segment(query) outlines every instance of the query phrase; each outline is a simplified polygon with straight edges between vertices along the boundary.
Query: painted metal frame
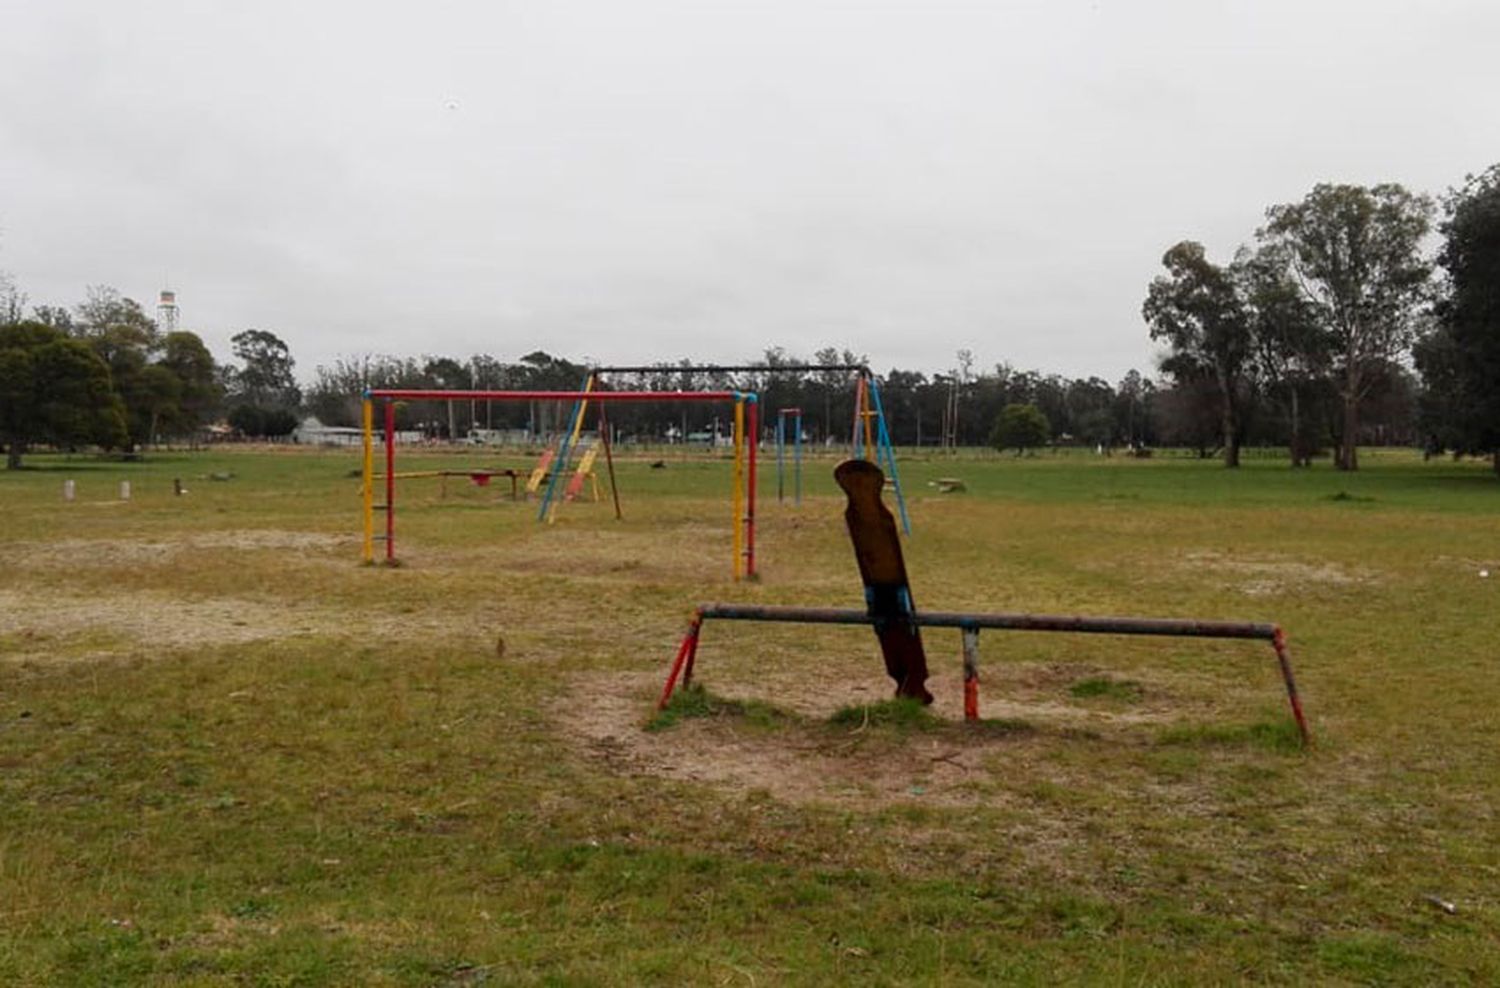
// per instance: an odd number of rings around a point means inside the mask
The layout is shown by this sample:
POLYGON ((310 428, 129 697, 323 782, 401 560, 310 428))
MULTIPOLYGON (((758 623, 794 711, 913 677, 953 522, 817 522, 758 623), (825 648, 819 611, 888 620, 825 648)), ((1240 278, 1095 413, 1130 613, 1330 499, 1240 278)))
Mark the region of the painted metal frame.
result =
MULTIPOLYGON (((362 502, 364 513, 363 559, 367 563, 375 562, 375 542, 384 542, 386 563, 395 564, 395 402, 404 400, 571 401, 575 403, 575 433, 582 420, 582 409, 587 401, 606 402, 732 402, 736 409, 736 422, 748 424, 736 429, 736 469, 733 578, 755 577, 755 497, 757 441, 746 442, 746 431, 754 438, 758 431, 758 395, 753 392, 733 391, 651 392, 627 391, 521 391, 394 389, 367 389, 363 396, 363 471, 362 502), (374 402, 384 402, 385 484, 385 503, 376 505, 373 496, 375 480, 373 446, 374 402), (374 533, 374 512, 385 511, 386 519, 384 535, 374 533)), ((567 462, 560 450, 549 486, 549 497, 567 462)), ((546 518, 545 500, 541 517, 546 518)))

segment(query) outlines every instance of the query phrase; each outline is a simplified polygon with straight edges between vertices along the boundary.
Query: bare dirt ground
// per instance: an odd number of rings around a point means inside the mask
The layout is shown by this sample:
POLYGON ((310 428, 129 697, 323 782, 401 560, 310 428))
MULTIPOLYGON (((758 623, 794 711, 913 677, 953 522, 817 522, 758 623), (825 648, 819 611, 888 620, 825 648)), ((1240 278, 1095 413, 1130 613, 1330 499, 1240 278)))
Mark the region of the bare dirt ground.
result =
POLYGON ((646 730, 667 671, 582 674, 570 679, 569 699, 551 710, 559 731, 587 757, 605 762, 614 772, 712 784, 731 794, 765 793, 792 803, 872 808, 893 804, 994 806, 1004 795, 989 782, 994 768, 1040 757, 1039 737, 1063 731, 1109 731, 1172 721, 1180 715, 1164 690, 1130 710, 1103 710, 1056 698, 1057 688, 1091 673, 1090 666, 1014 664, 990 675, 1006 686, 981 699, 982 714, 990 723, 967 725, 962 720, 962 682, 956 673, 938 673, 927 682, 936 698, 930 711, 947 724, 897 737, 868 726, 833 726, 827 720, 836 710, 881 702, 891 695, 876 658, 863 675, 829 676, 813 692, 791 675, 762 676, 752 685, 714 678, 712 693, 730 700, 770 700, 792 717, 770 728, 733 717, 690 718, 659 732, 646 730))
POLYGON ((1315 564, 1278 556, 1239 557, 1213 551, 1194 551, 1181 556, 1181 568, 1217 579, 1225 588, 1247 596, 1258 597, 1319 587, 1346 587, 1375 582, 1378 575, 1369 569, 1342 566, 1332 563, 1315 564))
POLYGON ((11 566, 44 569, 65 569, 163 564, 186 552, 205 550, 240 551, 270 549, 306 553, 312 551, 357 551, 359 542, 356 536, 268 529, 219 531, 185 535, 170 541, 136 540, 65 539, 44 541, 18 541, 6 545, 6 557, 11 566))

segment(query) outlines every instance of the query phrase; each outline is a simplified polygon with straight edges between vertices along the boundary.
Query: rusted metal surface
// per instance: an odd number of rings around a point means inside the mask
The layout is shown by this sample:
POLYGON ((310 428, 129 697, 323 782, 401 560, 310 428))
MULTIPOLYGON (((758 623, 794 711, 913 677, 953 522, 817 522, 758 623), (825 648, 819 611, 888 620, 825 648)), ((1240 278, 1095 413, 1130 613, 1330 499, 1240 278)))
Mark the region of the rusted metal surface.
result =
MULTIPOLYGON (((1040 614, 1005 612, 979 613, 915 610, 910 617, 918 626, 1089 633, 1274 640, 1278 626, 1269 623, 1040 614)), ((704 617, 725 620, 740 620, 835 624, 875 624, 875 619, 860 609, 710 603, 699 608, 704 617)))
POLYGON ((975 721, 979 719, 978 691, 979 684, 978 667, 978 649, 979 627, 963 627, 962 632, 964 678, 964 714, 966 720, 975 721))
POLYGON ((748 393, 729 390, 650 392, 623 391, 487 390, 378 389, 369 389, 365 396, 374 399, 443 401, 448 400, 486 400, 509 401, 521 400, 639 402, 666 402, 731 401, 746 397, 748 393))
POLYGON ((880 500, 884 477, 878 467, 866 460, 850 459, 838 465, 833 476, 847 496, 846 523, 853 546, 867 604, 866 621, 874 627, 888 673, 897 685, 895 694, 931 704, 933 697, 924 685, 929 673, 918 624, 912 620, 915 610, 894 517, 880 500))
POLYGON ((706 364, 683 367, 669 366, 604 366, 593 368, 594 372, 601 374, 616 373, 659 374, 667 376, 684 373, 692 374, 735 373, 775 373, 850 372, 868 373, 868 366, 860 364, 808 364, 786 365, 710 365, 706 364))
MULTIPOLYGON (((1269 641, 1274 649, 1292 713, 1304 748, 1312 746, 1312 738, 1295 682, 1285 632, 1272 623, 1011 613, 978 613, 913 610, 905 621, 913 626, 960 628, 964 633, 965 711, 970 720, 978 717, 977 637, 979 629, 1096 634, 1116 634, 1256 640, 1269 641)), ((698 607, 687 637, 683 640, 660 702, 663 706, 669 698, 682 666, 690 654, 695 658, 701 627, 708 620, 725 620, 880 626, 883 616, 858 609, 712 603, 698 607)))

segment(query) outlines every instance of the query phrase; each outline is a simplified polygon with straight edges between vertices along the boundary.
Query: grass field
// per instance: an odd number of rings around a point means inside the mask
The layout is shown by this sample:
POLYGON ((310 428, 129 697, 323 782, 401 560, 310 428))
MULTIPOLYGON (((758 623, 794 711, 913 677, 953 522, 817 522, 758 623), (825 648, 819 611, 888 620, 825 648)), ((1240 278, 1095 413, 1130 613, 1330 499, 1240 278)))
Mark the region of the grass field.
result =
MULTIPOLYGON (((472 985, 477 984, 1500 983, 1500 487, 1489 468, 1369 450, 1357 476, 1254 459, 1236 473, 1197 461, 1053 457, 902 461, 916 532, 905 548, 919 606, 1261 620, 1285 625, 1317 746, 1297 747, 1270 649, 1261 643, 985 632, 981 646, 985 723, 963 724, 957 633, 926 633, 936 701, 930 713, 895 706, 867 629, 710 624, 699 655, 696 689, 656 719, 652 704, 692 606, 706 600, 858 606, 861 596, 828 460, 810 462, 803 507, 776 504, 774 476, 762 473, 760 582, 731 583, 727 459, 625 460, 623 523, 603 504, 568 504, 549 528, 497 489, 414 480, 401 485, 400 568, 360 567, 354 453, 291 451, 155 455, 139 465, 34 456, 34 468, 0 478, 0 984, 472 985), (961 476, 968 492, 940 496, 929 481, 961 476)), ((487 454, 411 454, 403 466, 525 466, 487 454)))

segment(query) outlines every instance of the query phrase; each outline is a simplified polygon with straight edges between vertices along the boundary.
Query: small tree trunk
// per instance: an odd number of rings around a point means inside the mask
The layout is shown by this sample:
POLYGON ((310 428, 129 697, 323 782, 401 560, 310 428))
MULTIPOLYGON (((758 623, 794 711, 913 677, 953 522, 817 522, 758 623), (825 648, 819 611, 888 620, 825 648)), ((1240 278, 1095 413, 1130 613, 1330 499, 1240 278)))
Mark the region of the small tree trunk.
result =
MULTIPOLYGON (((7 448, 7 470, 18 470, 22 464, 22 456, 24 452, 24 444, 16 439, 12 439, 7 448)), ((1500 456, 1497 456, 1497 464, 1500 464, 1500 456)), ((1497 471, 1500 471, 1500 466, 1497 466, 1497 471)))
POLYGON ((1224 464, 1226 468, 1236 468, 1240 465, 1239 440, 1232 391, 1221 378, 1221 399, 1223 403, 1221 420, 1224 464))
POLYGON ((1303 466, 1300 420, 1300 404, 1298 390, 1294 382, 1290 390, 1290 415, 1291 423, 1290 450, 1291 464, 1293 468, 1299 468, 1303 466))
POLYGON ((1499 478, 1500 476, 1500 448, 1496 448, 1492 453, 1492 463, 1494 471, 1499 478))
POLYGON ((1354 394, 1344 398, 1344 423, 1340 449, 1338 469, 1348 471, 1358 470, 1357 447, 1358 419, 1358 398, 1354 394))

